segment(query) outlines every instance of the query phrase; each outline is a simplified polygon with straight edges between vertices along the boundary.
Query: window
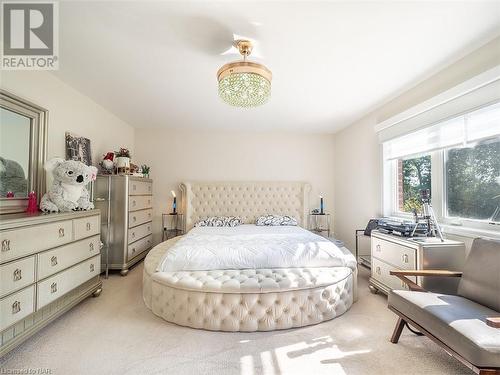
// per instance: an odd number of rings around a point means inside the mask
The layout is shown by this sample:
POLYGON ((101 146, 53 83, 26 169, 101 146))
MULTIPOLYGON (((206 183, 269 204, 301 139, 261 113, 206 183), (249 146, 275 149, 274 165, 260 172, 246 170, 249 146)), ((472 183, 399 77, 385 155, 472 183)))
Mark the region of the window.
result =
POLYGON ((500 222, 500 139, 493 139, 468 148, 455 148, 446 151, 446 204, 448 217, 457 217, 495 222, 500 222))
POLYGON ((500 232, 500 102, 479 109, 383 142, 384 176, 384 215, 401 217, 411 219, 414 210, 421 214, 422 207, 420 195, 421 190, 430 190, 433 208, 440 223, 474 229, 500 232))
POLYGON ((400 212, 413 212, 413 210, 421 211, 422 204, 420 198, 420 190, 431 190, 431 159, 430 155, 426 155, 420 157, 405 159, 398 159, 398 208, 400 212))

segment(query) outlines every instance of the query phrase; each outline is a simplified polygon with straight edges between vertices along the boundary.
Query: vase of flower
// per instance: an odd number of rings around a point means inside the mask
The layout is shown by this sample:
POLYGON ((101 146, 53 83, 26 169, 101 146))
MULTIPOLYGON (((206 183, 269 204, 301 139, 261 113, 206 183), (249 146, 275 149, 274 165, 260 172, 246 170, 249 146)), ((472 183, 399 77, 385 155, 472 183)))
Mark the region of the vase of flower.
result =
POLYGON ((118 173, 127 173, 130 169, 130 152, 128 149, 124 148, 120 148, 120 150, 115 152, 115 160, 116 166, 118 173))
POLYGON ((141 170, 144 178, 149 178, 150 168, 150 166, 148 166, 144 164, 144 165, 141 166, 141 170))

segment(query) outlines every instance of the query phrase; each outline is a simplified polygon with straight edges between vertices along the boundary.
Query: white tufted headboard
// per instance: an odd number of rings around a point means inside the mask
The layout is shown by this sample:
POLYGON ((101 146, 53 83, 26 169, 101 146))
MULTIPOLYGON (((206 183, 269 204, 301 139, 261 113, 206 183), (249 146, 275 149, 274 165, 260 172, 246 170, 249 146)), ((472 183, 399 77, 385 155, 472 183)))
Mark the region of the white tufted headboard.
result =
POLYGON ((301 182, 185 182, 180 185, 182 196, 182 211, 185 216, 185 231, 190 230, 196 222, 211 216, 240 216, 244 223, 254 223, 257 217, 266 214, 277 214, 293 216, 298 220, 300 226, 306 227, 308 215, 308 199, 311 188, 309 184, 301 182))

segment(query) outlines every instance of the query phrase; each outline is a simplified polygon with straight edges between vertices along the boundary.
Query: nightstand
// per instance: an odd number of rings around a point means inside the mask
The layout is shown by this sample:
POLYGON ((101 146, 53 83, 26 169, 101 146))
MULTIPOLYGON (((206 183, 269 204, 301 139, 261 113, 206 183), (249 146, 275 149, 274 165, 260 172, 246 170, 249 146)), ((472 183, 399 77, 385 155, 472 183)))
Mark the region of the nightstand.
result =
MULTIPOLYGON (((443 242, 434 237, 401 237, 373 230, 371 234, 371 276, 369 282, 370 290, 374 293, 380 291, 387 295, 393 289, 406 289, 407 285, 395 276, 389 274, 391 270, 422 270, 435 269, 457 271, 461 271, 465 260, 465 246, 463 242, 445 239, 443 242)), ((424 277, 408 277, 414 282, 429 291, 450 294, 455 294, 459 280, 450 278, 424 277)))
POLYGON ((162 241, 164 241, 177 236, 184 234, 183 225, 183 214, 163 213, 162 216, 162 241))
POLYGON ((331 226, 330 223, 330 214, 326 213, 320 214, 321 213, 316 214, 312 213, 309 216, 308 224, 309 230, 315 233, 322 235, 326 233, 326 237, 330 237, 331 226))

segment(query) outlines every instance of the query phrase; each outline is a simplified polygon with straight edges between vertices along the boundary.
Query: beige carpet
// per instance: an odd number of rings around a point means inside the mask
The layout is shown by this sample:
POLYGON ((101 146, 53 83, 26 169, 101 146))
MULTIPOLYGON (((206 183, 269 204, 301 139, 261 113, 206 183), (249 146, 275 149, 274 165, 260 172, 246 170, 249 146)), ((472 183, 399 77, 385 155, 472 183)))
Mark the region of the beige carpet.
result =
POLYGON ((386 297, 378 295, 368 293, 366 271, 360 271, 360 299, 346 314, 334 320, 314 326, 290 330, 261 333, 223 333, 194 330, 170 324, 153 315, 142 302, 142 263, 130 271, 127 278, 114 274, 104 282, 103 292, 99 298, 89 298, 12 352, 0 360, 0 374, 14 373, 33 374, 237 374, 245 375, 274 374, 472 374, 425 337, 418 337, 405 330, 398 346, 388 341, 396 320, 394 315, 386 308, 386 297))

